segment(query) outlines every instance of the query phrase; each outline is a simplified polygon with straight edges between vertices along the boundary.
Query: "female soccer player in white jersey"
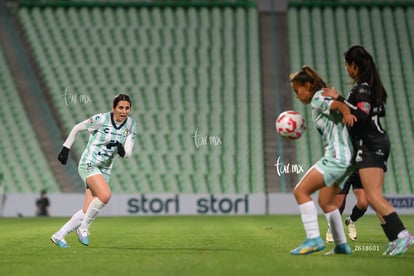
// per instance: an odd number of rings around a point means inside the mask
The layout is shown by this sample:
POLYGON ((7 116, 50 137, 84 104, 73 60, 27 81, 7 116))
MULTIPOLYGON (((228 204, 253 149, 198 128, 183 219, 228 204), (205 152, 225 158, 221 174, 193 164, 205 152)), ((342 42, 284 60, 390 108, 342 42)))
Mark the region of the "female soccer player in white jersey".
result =
POLYGON ((113 103, 112 112, 102 113, 93 116, 89 119, 85 120, 74 126, 66 140, 61 151, 58 156, 58 159, 64 166, 67 162, 69 151, 76 138, 77 133, 81 131, 89 131, 90 135, 88 143, 82 155, 78 165, 78 171, 86 186, 83 208, 74 214, 71 218, 62 228, 52 235, 51 241, 59 247, 64 248, 69 247, 64 237, 70 232, 76 230, 79 241, 84 245, 89 245, 89 233, 88 229, 98 214, 109 201, 111 196, 111 190, 108 184, 110 180, 112 165, 117 154, 122 158, 130 157, 133 149, 136 132, 136 124, 135 120, 128 116, 131 108, 131 101, 128 95, 120 94, 114 97, 113 103))
POLYGON ((322 89, 326 84, 316 72, 308 66, 304 66, 301 71, 295 73, 290 76, 291 85, 298 99, 305 104, 310 104, 312 108, 312 117, 316 127, 322 138, 324 149, 324 156, 310 168, 296 186, 294 190, 294 195, 298 204, 306 234, 306 240, 299 246, 290 252, 294 255, 303 255, 323 250, 325 246, 320 234, 316 206, 310 196, 319 189, 318 203, 324 212, 332 231, 335 247, 329 254, 351 254, 352 250, 347 243, 340 214, 335 202, 336 195, 340 190, 340 186, 353 169, 351 163, 353 152, 353 147, 346 125, 353 125, 356 119, 351 113, 348 107, 344 104, 321 95, 322 89))

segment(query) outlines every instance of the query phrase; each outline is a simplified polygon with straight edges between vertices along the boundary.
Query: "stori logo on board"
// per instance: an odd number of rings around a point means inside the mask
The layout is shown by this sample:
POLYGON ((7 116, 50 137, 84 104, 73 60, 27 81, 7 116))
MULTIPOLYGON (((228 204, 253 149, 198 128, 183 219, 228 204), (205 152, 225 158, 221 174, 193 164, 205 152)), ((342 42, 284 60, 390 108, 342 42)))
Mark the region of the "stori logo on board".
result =
POLYGON ((173 195, 154 195, 142 194, 136 197, 130 197, 127 201, 127 212, 130 214, 170 214, 250 214, 250 209, 249 200, 251 195, 247 194, 243 195, 215 195, 211 194, 205 195, 185 195, 185 196, 177 194, 173 195))

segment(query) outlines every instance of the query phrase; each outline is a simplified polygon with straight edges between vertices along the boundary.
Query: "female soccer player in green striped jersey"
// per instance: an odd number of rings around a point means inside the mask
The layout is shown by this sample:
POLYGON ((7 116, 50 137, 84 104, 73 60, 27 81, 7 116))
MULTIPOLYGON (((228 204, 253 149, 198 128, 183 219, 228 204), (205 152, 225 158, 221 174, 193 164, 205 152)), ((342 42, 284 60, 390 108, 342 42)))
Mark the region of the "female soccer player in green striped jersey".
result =
POLYGON ((136 124, 135 120, 128 116, 131 108, 131 101, 129 96, 124 94, 120 94, 114 97, 113 103, 112 112, 100 113, 74 126, 66 140, 61 151, 58 156, 58 159, 64 166, 67 162, 69 151, 76 138, 77 133, 81 131, 88 131, 90 134, 88 143, 82 155, 78 165, 78 171, 85 184, 85 200, 82 209, 75 213, 67 223, 62 228, 52 235, 51 239, 53 243, 62 248, 69 247, 64 237, 70 232, 76 230, 79 241, 84 245, 89 245, 89 233, 88 229, 98 214, 109 201, 112 193, 109 184, 112 166, 117 154, 122 158, 130 157, 133 149, 136 132, 136 124))
POLYGON ((324 148, 324 156, 310 168, 296 186, 294 190, 294 195, 298 204, 306 234, 306 240, 299 246, 290 252, 294 255, 303 255, 323 250, 325 246, 320 234, 317 217, 317 209, 310 195, 319 190, 318 203, 324 212, 332 231, 335 247, 330 253, 339 254, 351 254, 352 250, 347 243, 340 214, 335 202, 336 195, 340 190, 340 186, 353 169, 352 164, 353 146, 346 125, 353 125, 357 118, 352 115, 348 107, 344 104, 321 95, 322 91, 326 84, 316 72, 308 66, 304 66, 302 70, 290 76, 291 85, 298 99, 305 104, 310 104, 312 108, 312 117, 317 130, 321 134, 324 148))

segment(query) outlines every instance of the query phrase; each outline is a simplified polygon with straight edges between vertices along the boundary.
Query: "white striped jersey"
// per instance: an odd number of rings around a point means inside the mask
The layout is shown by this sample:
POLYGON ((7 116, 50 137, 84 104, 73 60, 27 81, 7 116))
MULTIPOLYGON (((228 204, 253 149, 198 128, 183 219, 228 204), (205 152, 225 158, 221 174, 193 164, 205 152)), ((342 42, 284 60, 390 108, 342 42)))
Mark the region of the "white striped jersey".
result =
POLYGON ((97 166, 111 168, 114 160, 117 155, 117 143, 120 143, 124 145, 127 138, 133 143, 135 139, 137 128, 135 120, 129 117, 122 123, 118 127, 113 118, 113 114, 110 112, 93 115, 90 119, 85 121, 86 127, 90 134, 89 140, 87 146, 82 155, 80 161, 82 163, 90 163, 97 166))
POLYGON ((349 165, 352 158, 353 148, 349 133, 347 127, 342 121, 342 114, 338 111, 331 111, 330 107, 333 101, 331 97, 325 97, 321 95, 323 91, 321 90, 315 93, 311 101, 312 111, 312 117, 319 133, 321 134, 324 148, 324 156, 335 159, 340 163, 345 165, 349 165))

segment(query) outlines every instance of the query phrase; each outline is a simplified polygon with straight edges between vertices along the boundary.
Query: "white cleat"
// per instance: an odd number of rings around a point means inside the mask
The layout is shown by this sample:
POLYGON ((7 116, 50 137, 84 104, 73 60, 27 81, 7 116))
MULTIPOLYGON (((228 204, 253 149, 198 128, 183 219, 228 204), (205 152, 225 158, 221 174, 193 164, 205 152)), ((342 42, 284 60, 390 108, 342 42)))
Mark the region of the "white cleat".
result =
POLYGON ((328 243, 332 243, 334 241, 333 238, 332 231, 331 233, 329 226, 326 233, 326 242, 328 243))
POLYGON ((63 237, 59 237, 56 233, 52 235, 51 239, 52 243, 56 245, 60 248, 69 248, 69 246, 66 241, 63 237))
POLYGON ((357 238, 357 232, 355 224, 351 221, 350 217, 347 217, 345 220, 345 225, 347 226, 349 238, 353 241, 355 241, 357 238))

